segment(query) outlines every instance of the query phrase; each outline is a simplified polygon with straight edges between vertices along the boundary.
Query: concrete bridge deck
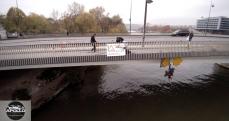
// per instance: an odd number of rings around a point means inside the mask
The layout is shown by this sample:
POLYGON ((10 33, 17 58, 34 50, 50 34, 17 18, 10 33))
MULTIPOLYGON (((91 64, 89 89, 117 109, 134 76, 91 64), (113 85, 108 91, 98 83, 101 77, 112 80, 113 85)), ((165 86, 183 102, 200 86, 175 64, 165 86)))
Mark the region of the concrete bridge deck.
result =
POLYGON ((128 61, 156 60, 159 60, 166 57, 171 58, 179 56, 180 57, 198 57, 221 56, 229 56, 229 41, 199 41, 191 42, 190 48, 188 46, 188 42, 182 41, 149 41, 144 43, 144 48, 142 42, 126 42, 127 48, 131 53, 124 56, 109 57, 107 56, 106 45, 108 44, 112 44, 112 42, 100 43, 97 44, 97 50, 95 53, 90 51, 92 47, 90 43, 80 43, 72 42, 57 44, 59 43, 49 44, 45 43, 39 44, 30 44, 14 45, 8 44, 4 46, 0 46, 0 70, 22 69, 29 68, 52 67, 73 66, 96 65, 96 63, 114 63, 128 61))

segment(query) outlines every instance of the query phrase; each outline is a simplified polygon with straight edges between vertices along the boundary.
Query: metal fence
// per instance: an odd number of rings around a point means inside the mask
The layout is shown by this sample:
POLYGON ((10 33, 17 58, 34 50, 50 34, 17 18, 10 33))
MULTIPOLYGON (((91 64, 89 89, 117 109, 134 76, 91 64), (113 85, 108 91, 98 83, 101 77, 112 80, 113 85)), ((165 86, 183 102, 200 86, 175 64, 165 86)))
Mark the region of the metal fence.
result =
POLYGON ((96 52, 91 51, 92 47, 92 43, 73 43, 51 44, 43 44, 29 45, 7 46, 0 46, 0 70, 17 69, 29 68, 50 67, 72 66, 76 66, 91 65, 91 64, 96 65, 96 63, 101 63, 110 62, 115 63, 119 61, 145 60, 157 60, 162 58, 185 57, 197 57, 220 56, 229 56, 229 42, 225 41, 215 42, 217 41, 205 41, 191 42, 189 47, 188 42, 180 41, 155 41, 151 42, 144 42, 146 43, 138 42, 132 42, 124 43, 127 45, 126 54, 125 56, 119 56, 107 57, 107 44, 118 44, 116 43, 96 43, 96 52))

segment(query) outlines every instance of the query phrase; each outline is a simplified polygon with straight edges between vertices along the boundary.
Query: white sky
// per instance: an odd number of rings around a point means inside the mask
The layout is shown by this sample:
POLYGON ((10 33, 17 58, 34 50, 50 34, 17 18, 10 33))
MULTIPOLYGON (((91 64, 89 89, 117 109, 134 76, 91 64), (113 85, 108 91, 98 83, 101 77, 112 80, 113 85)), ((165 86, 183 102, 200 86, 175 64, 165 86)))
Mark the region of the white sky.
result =
MULTIPOLYGON (((165 25, 165 24, 174 25, 195 25, 197 19, 201 17, 208 17, 209 8, 210 4, 210 0, 154 0, 153 4, 148 4, 148 8, 147 23, 165 25)), ((110 16, 118 14, 123 18, 124 23, 129 23, 130 9, 130 0, 18 0, 19 8, 23 10, 27 15, 31 12, 35 12, 36 13, 41 14, 49 18, 53 9, 57 10, 61 13, 67 10, 67 6, 75 1, 76 2, 85 6, 86 10, 100 6, 104 7, 106 11, 110 13, 110 16)), ((144 8, 145 0, 133 0, 132 15, 132 23, 139 24, 143 24, 144 14, 144 8)), ((225 16, 229 17, 229 0, 213 0, 215 7, 212 9, 211 16, 225 16)), ((8 10, 11 6, 16 6, 16 0, 0 0, 0 14, 6 14, 8 10)))

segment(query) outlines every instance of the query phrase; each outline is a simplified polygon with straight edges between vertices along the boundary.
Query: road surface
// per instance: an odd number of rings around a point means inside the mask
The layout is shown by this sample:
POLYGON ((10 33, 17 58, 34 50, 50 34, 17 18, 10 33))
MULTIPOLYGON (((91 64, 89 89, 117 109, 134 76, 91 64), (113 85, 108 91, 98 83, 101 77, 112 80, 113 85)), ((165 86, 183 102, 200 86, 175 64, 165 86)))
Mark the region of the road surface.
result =
MULTIPOLYGON (((25 45, 44 44, 57 44, 76 43, 90 43, 90 37, 59 37, 57 38, 42 38, 26 39, 10 40, 0 41, 0 46, 10 46, 25 45)), ((187 41, 186 38, 187 37, 180 37, 162 36, 146 36, 145 42, 154 41, 187 41)), ((207 37, 194 37, 192 41, 229 41, 229 38, 208 37, 207 37)), ((108 36, 104 37, 96 37, 97 42, 100 43, 111 42, 115 42, 116 38, 116 36, 108 36)), ((124 40, 130 42, 141 42, 142 40, 142 36, 123 36, 124 40)))

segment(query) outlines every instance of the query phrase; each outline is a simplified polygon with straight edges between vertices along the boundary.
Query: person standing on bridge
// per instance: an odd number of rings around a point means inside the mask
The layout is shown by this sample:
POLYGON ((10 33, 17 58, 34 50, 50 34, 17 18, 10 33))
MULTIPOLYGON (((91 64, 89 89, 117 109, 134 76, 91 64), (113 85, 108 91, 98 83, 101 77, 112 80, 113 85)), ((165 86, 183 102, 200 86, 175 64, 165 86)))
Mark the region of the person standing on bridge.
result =
POLYGON ((95 38, 96 34, 93 34, 91 37, 91 43, 93 47, 91 51, 97 52, 96 51, 96 42, 95 38))
POLYGON ((190 31, 188 37, 188 48, 190 48, 190 46, 193 36, 194 36, 193 31, 190 31))
POLYGON ((69 31, 68 30, 66 34, 67 34, 68 37, 69 35, 69 31))

